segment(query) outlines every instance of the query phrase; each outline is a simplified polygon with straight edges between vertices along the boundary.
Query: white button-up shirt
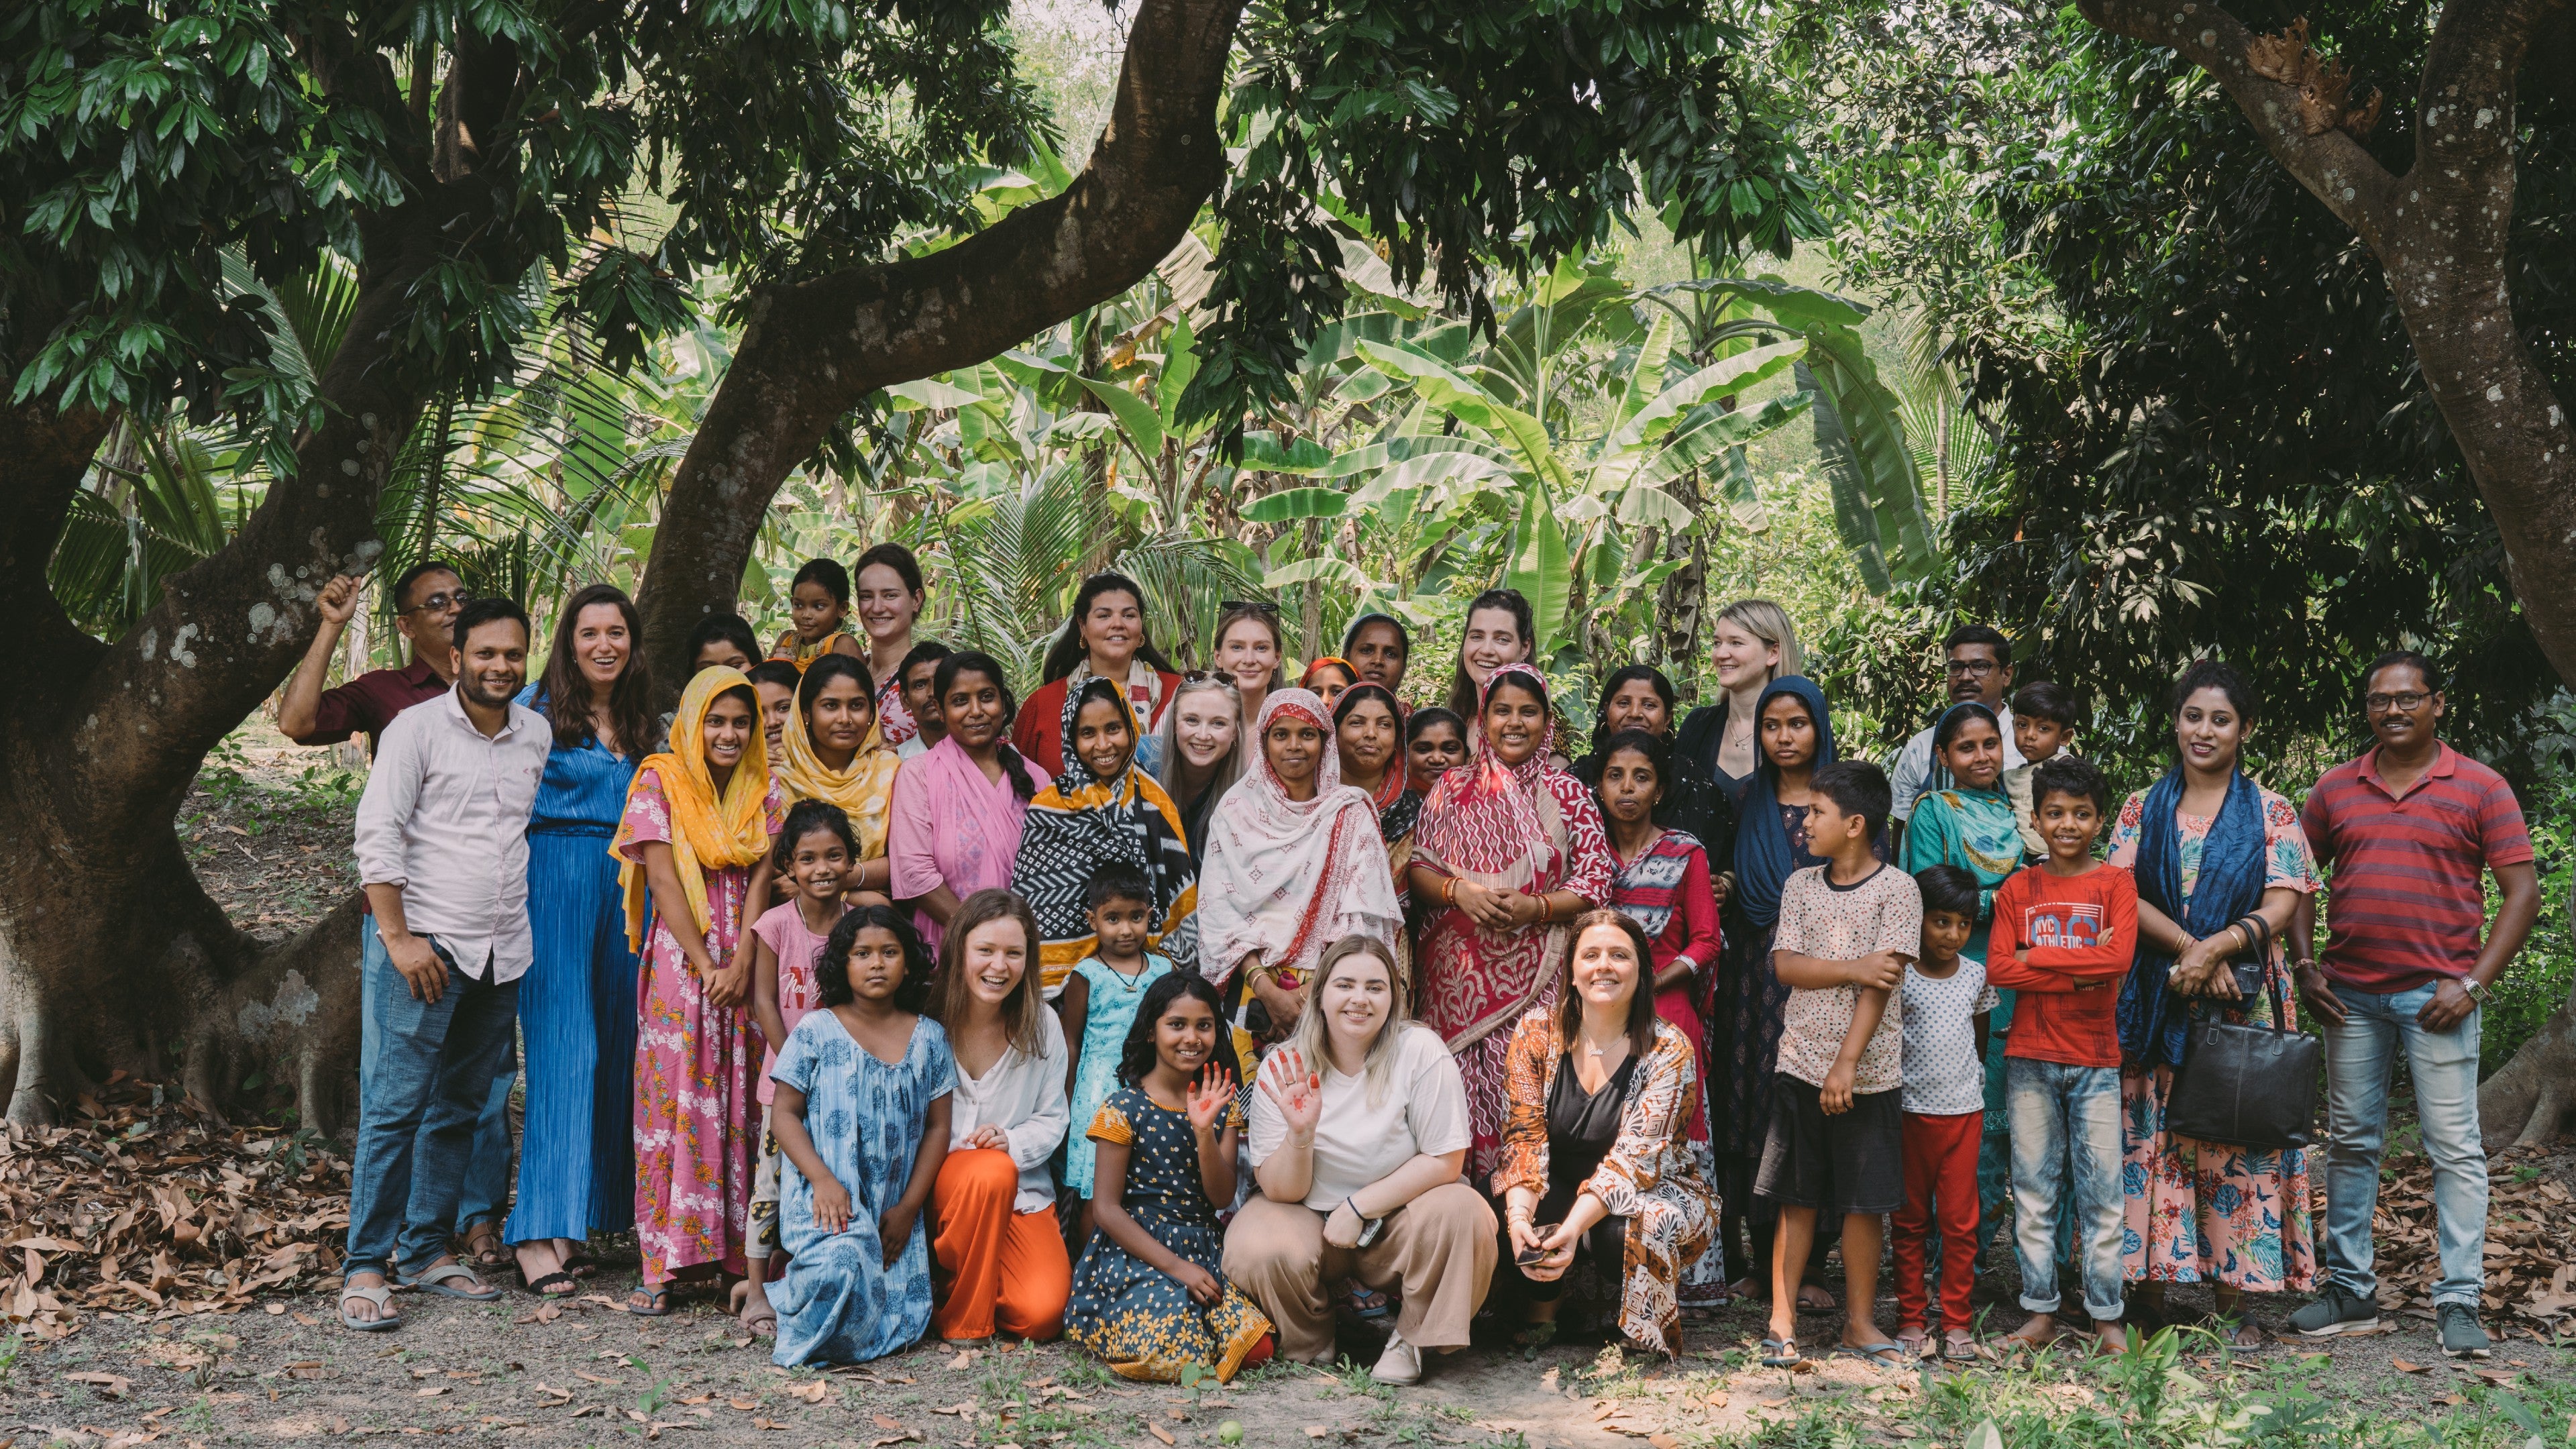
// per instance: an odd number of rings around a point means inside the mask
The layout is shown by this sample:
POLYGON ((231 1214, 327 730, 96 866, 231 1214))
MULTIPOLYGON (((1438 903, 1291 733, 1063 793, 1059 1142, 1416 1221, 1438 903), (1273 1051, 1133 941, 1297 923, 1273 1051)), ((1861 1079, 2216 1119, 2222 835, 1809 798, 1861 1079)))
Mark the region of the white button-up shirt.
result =
POLYGON ((468 717, 454 689, 401 713, 385 730, 355 817, 355 846, 363 884, 402 887, 406 924, 415 935, 434 935, 464 973, 499 984, 517 979, 533 960, 532 932, 527 911, 528 822, 552 744, 552 730, 542 714, 513 702, 504 729, 487 739, 468 717))

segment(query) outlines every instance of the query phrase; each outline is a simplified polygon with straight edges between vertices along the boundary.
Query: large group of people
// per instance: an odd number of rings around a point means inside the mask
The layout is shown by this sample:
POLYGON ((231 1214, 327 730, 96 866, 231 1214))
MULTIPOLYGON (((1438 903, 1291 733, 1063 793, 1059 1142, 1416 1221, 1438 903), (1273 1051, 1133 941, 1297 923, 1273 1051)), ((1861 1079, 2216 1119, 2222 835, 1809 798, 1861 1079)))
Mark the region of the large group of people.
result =
POLYGON ((1572 1310, 1643 1350, 1678 1354, 1687 1316, 1740 1296, 1769 1301, 1765 1363, 1801 1361, 1800 1311, 1840 1314, 1831 1350, 1887 1366, 2050 1343, 2073 1294, 2102 1343, 2179 1316, 2170 1285, 2209 1283, 2215 1330, 2243 1349, 2264 1342, 2246 1294, 2313 1294, 2279 1329, 2320 1336, 2378 1325, 2370 1233, 2394 1057, 2407 1054, 2441 1217, 2441 1346, 2476 1356, 2486 1187, 2475 1108, 2479 1002, 2533 925, 2538 892, 2523 820, 2502 778, 2440 742, 2441 678, 2421 654, 2389 653, 2360 682, 2373 747, 2292 804, 2243 768, 2258 703, 2239 671, 2201 660, 2174 687, 2171 768, 2124 799, 2077 749, 2089 714, 2065 685, 2015 682, 2006 636, 1969 624, 1946 640, 1948 705, 1882 769, 1849 756, 1784 610, 1745 599, 1716 617, 1713 703, 1689 711, 1657 668, 1616 669, 1581 722, 1533 658, 1530 606, 1508 589, 1474 597, 1445 689, 1421 691, 1406 625, 1370 612, 1297 674, 1274 606, 1226 604, 1207 643, 1215 669, 1177 673, 1156 646, 1145 590, 1116 573, 1088 578, 1025 698, 996 658, 917 637, 926 584, 912 554, 891 543, 795 575, 790 627, 765 653, 740 617, 710 613, 691 635, 676 711, 657 715, 633 604, 604 584, 565 599, 534 680, 529 616, 428 563, 393 584, 408 663, 321 688, 359 583, 335 579, 280 718, 308 743, 368 732, 377 751, 357 817, 366 1040, 341 1322, 359 1332, 398 1328, 397 1288, 488 1300, 508 1267, 538 1296, 579 1292, 594 1234, 633 1231, 642 1263, 627 1311, 657 1316, 704 1283, 788 1364, 869 1360, 919 1342, 1064 1336, 1136 1380, 1332 1357, 1347 1326, 1381 1328, 1380 1380, 1410 1383, 1492 1316, 1494 1336, 1539 1345, 1572 1310), (2306 1018, 2328 1038, 2326 1142, 2223 1141, 2184 1108, 2194 1033, 2306 1018), (2026 1321, 1981 1346, 1969 1294, 1995 1237, 2009 1237, 2026 1321), (1880 1256, 1892 1246, 1897 1326, 1877 1320, 1880 1256), (506 1104, 525 1082, 516 1164, 506 1104), (1841 1300, 1818 1267, 1839 1243, 1841 1300))

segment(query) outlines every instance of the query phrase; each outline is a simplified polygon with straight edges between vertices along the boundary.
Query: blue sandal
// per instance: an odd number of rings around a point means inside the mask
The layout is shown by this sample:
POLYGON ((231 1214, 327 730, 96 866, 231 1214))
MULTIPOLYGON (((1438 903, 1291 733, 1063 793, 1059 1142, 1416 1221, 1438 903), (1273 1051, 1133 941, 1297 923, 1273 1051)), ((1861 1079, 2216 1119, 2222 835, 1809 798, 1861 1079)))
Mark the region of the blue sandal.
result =
POLYGON ((1793 1338, 1780 1339, 1764 1338, 1759 1342, 1762 1353, 1762 1366, 1768 1368, 1792 1368, 1804 1362, 1804 1357, 1793 1338))

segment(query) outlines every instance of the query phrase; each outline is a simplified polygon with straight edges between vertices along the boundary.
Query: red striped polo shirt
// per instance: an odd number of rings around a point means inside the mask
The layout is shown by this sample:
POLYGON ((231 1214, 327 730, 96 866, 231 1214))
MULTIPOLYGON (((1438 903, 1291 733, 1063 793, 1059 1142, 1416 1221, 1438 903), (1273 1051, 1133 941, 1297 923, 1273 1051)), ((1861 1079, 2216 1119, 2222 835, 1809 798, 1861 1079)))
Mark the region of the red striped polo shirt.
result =
POLYGON ((2403 796, 2394 795, 2377 770, 2377 749, 2326 772, 2306 799, 2301 823, 2320 865, 2333 864, 2322 965, 2333 983, 2376 994, 2412 990, 2440 977, 2464 978, 2476 963, 2484 920, 2482 869, 2530 862, 2535 858, 2524 819, 2508 783, 2496 771, 2437 742, 2436 759, 2403 796))

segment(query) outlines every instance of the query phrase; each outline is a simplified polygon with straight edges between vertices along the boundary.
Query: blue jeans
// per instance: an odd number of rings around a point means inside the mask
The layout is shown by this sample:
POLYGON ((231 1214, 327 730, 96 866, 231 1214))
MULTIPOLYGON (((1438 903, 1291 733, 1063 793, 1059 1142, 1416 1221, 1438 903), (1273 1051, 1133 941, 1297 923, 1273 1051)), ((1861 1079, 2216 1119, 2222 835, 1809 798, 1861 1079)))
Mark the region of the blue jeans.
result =
POLYGON ((2120 1077, 2117 1067, 2090 1067, 2011 1057, 2007 1069, 2017 1247, 2022 1280, 2021 1307, 2033 1313, 2057 1313, 2059 1306, 2057 1255, 2062 1212, 2075 1224, 2085 1309, 2097 1321, 2116 1321, 2123 1315, 2123 1161, 2120 1077))
MULTIPOLYGON (((507 1106, 518 1072, 514 1032, 495 1072, 489 1096, 479 1118, 457 1212, 457 1227, 461 1231, 481 1222, 499 1223, 507 1208, 510 1183, 511 1153, 507 1106)), ((360 1070, 362 1082, 372 1068, 379 1045, 377 1035, 372 1028, 374 977, 363 970, 364 952, 379 949, 376 921, 371 913, 362 915, 362 1035, 360 1070)), ((408 994, 408 985, 395 973, 394 986, 408 994)))
POLYGON ((2433 1291, 2433 1302, 2477 1305, 2483 1285, 2482 1262, 2490 1191, 2477 1105, 2481 1011, 2475 1008, 2448 1032, 2428 1032, 2417 1020, 2417 1012, 2434 997, 2434 985, 2382 995, 2337 988, 2347 1018, 2340 1026, 2317 1019, 2326 1047, 2328 1102, 2326 1264, 2329 1280, 2357 1296, 2371 1298, 2377 1289, 2371 1231, 2386 1131, 2388 1098, 2396 1051, 2402 1044, 2408 1063, 2424 1150, 2432 1164, 2441 1279, 2433 1291))
POLYGON ((387 1272, 396 1255, 415 1273, 445 1253, 454 1225, 478 1122, 489 1100, 492 1079, 511 1042, 516 1016, 517 982, 493 984, 468 977, 447 960, 449 982, 436 1004, 418 1001, 373 929, 363 933, 365 1032, 372 1049, 361 1063, 359 1126, 352 1175, 351 1219, 344 1273, 387 1272))

